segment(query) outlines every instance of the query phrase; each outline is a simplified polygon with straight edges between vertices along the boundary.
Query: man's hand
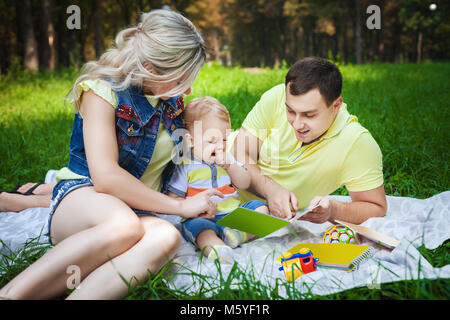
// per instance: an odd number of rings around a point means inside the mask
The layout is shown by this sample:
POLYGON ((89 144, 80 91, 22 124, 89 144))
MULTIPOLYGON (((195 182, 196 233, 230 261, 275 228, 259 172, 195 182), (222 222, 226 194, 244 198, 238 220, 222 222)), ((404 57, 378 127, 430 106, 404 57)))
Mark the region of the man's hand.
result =
POLYGON ((270 214, 282 218, 286 219, 290 219, 294 217, 298 208, 298 202, 296 197, 294 193, 284 188, 271 180, 270 185, 266 187, 266 199, 268 203, 270 214), (294 211, 291 211, 291 204, 292 207, 294 211))
POLYGON ((317 205, 317 207, 300 218, 298 220, 304 220, 319 224, 323 223, 330 220, 333 208, 333 202, 326 197, 318 196, 314 197, 308 207, 311 208, 317 205))

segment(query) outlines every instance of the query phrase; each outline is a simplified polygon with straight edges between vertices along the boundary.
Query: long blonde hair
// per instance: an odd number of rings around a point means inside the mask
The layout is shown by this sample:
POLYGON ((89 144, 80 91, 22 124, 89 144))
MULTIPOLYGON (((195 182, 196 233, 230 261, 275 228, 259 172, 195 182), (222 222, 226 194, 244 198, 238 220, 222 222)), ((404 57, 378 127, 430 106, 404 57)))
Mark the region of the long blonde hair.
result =
POLYGON ((176 96, 181 94, 191 87, 205 60, 205 51, 204 40, 191 21, 180 14, 169 10, 158 9, 142 14, 140 18, 140 23, 135 26, 127 28, 119 32, 115 39, 115 46, 103 53, 97 61, 91 61, 85 64, 82 69, 82 74, 76 81, 72 89, 73 98, 80 96, 78 84, 87 79, 109 78, 114 82, 113 89, 120 91, 125 89, 132 85, 142 87, 144 80, 148 80, 163 83, 179 80, 179 84, 169 91, 155 96, 176 96), (157 74, 151 72, 143 66, 147 61, 157 74))

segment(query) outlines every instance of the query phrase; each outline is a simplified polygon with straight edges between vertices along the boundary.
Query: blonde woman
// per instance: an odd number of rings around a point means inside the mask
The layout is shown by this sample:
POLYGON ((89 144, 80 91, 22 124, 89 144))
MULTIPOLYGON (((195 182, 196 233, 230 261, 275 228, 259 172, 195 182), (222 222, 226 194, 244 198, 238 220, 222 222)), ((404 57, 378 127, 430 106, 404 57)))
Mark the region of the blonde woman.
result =
POLYGON ((190 199, 174 199, 164 194, 175 166, 171 159, 172 149, 181 150, 181 144, 172 133, 183 126, 181 114, 184 108, 182 94, 188 95, 205 59, 203 39, 191 22, 179 14, 168 10, 156 10, 142 15, 141 22, 137 26, 121 30, 115 40, 115 47, 103 54, 99 60, 87 63, 73 88, 73 99, 76 109, 70 146, 70 160, 67 168, 59 172, 58 182, 53 191, 48 228, 49 239, 55 246, 0 290, 0 297, 15 299, 46 299, 63 294, 70 285, 77 285, 77 272, 81 282, 68 298, 73 299, 115 299, 124 297, 129 290, 122 277, 134 286, 148 278, 148 271, 155 273, 174 256, 181 243, 180 234, 172 224, 155 216, 152 212, 181 215, 185 217, 214 217, 217 205, 210 196, 223 196, 220 192, 213 190, 201 193, 190 199))

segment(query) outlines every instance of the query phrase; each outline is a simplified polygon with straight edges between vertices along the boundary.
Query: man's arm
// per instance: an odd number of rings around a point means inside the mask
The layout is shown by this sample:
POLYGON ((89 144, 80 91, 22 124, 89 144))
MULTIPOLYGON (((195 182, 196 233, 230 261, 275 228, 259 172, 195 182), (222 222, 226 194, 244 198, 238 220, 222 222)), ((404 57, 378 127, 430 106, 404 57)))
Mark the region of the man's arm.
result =
POLYGON ((235 140, 231 151, 236 160, 244 164, 247 168, 251 179, 250 186, 247 191, 267 200, 269 208, 270 214, 283 218, 292 218, 297 210, 298 203, 295 194, 284 188, 274 181, 262 173, 257 163, 262 142, 261 140, 242 127, 239 132, 235 140), (294 212, 291 211, 290 205, 292 205, 294 212))
POLYGON ((347 203, 331 200, 325 197, 315 197, 311 202, 309 208, 319 204, 317 208, 300 218, 300 220, 305 220, 316 223, 322 223, 328 221, 335 223, 335 219, 357 224, 359 224, 372 217, 381 217, 385 216, 387 209, 387 203, 383 184, 379 187, 368 191, 353 192, 349 192, 352 202, 347 203))
POLYGON ((348 192, 353 202, 349 203, 345 203, 332 200, 334 208, 332 211, 331 218, 333 222, 336 219, 350 222, 355 224, 359 224, 372 217, 384 217, 387 211, 387 203, 385 194, 384 185, 371 190, 358 192, 348 192))

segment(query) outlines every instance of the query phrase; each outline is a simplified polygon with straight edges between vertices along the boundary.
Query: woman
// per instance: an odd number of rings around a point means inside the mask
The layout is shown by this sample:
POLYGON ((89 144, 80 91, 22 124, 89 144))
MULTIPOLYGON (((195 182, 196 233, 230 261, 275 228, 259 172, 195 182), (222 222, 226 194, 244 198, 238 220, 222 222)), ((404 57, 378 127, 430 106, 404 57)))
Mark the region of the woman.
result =
POLYGON ((124 297, 129 290, 122 277, 134 286, 148 278, 148 270, 155 273, 174 256, 181 243, 180 234, 173 225, 151 214, 155 212, 180 215, 184 217, 214 216, 217 204, 210 197, 214 195, 224 196, 216 191, 204 192, 189 200, 172 199, 163 193, 174 168, 171 158, 172 149, 180 150, 181 143, 173 132, 182 127, 181 113, 183 109, 182 94, 189 94, 191 85, 197 76, 205 59, 203 39, 190 21, 179 14, 168 10, 156 10, 142 15, 139 26, 122 30, 116 37, 116 47, 103 54, 99 60, 87 63, 73 88, 74 103, 77 109, 72 132, 68 169, 60 171, 60 180, 54 188, 50 210, 48 235, 54 247, 0 290, 0 297, 15 299, 45 299, 63 294, 75 275, 67 270, 79 270, 81 283, 70 295, 68 299, 115 299, 124 297))

